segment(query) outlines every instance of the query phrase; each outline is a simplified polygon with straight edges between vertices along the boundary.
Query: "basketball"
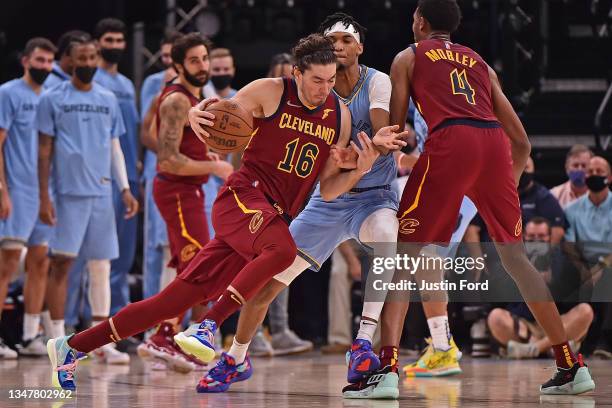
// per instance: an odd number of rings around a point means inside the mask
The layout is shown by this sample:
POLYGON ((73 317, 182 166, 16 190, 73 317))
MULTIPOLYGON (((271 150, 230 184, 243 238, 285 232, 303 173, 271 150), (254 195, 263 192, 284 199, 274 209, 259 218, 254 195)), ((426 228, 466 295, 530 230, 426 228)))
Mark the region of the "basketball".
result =
POLYGON ((242 150, 249 142, 253 130, 252 115, 237 103, 229 100, 222 100, 211 105, 205 110, 215 115, 214 127, 205 127, 211 136, 205 141, 211 150, 221 153, 230 153, 242 150))

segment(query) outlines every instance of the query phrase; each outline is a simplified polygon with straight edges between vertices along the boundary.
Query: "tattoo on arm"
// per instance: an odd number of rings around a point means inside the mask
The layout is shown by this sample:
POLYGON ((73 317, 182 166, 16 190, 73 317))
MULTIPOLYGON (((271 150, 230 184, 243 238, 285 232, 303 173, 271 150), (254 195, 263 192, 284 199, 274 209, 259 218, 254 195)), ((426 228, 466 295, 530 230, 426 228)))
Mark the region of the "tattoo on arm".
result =
POLYGON ((185 123, 191 105, 188 98, 181 94, 175 93, 168 96, 162 103, 160 110, 160 127, 158 137, 158 161, 167 161, 171 168, 175 170, 179 170, 187 163, 189 159, 178 151, 182 140, 185 123))

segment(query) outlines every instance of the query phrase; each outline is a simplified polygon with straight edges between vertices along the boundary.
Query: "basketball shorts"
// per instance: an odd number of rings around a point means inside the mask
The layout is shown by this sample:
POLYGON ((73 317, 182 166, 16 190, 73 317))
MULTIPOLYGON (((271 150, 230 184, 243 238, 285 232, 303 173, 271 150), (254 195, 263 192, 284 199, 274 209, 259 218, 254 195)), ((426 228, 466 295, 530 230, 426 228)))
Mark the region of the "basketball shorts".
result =
POLYGON ((47 246, 53 234, 53 227, 42 223, 39 218, 39 204, 38 191, 28 192, 14 188, 9 190, 12 206, 11 212, 8 218, 0 222, 0 239, 3 247, 19 248, 25 246, 47 246))
POLYGON ((398 213, 399 228, 398 241, 423 244, 445 244, 449 242, 457 223, 457 217, 464 195, 472 200, 487 226, 489 233, 495 242, 507 243, 521 241, 522 224, 519 200, 513 173, 510 146, 506 135, 497 122, 479 122, 479 125, 454 125, 445 127, 432 133, 426 142, 424 151, 419 158, 404 189, 398 213))
POLYGON ((79 255, 84 259, 111 260, 117 258, 119 254, 118 241, 112 197, 110 193, 102 196, 85 196, 57 195, 55 204, 56 216, 56 224, 54 233, 49 246, 52 254, 73 257, 79 255))
POLYGON ((383 189, 379 189, 356 193, 346 193, 331 201, 327 202, 322 199, 317 189, 304 209, 290 225, 290 231, 296 243, 298 250, 298 255, 310 263, 313 270, 318 271, 323 263, 329 258, 338 245, 349 239, 354 239, 360 242, 359 233, 361 226, 367 217, 379 209, 387 208, 397 211, 397 196, 395 192, 383 189))

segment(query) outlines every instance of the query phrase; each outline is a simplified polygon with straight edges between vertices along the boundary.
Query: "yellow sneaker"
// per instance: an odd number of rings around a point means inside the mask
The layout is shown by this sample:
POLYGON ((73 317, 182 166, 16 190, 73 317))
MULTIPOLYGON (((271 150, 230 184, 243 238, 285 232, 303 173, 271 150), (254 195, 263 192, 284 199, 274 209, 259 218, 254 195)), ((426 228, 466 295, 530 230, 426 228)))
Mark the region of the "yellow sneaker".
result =
POLYGON ((426 339, 428 345, 419 359, 413 363, 403 367, 404 374, 409 377, 433 377, 448 376, 461 373, 462 371, 459 364, 462 354, 455 343, 452 337, 450 341, 451 348, 446 351, 439 351, 434 349, 431 338, 426 339))

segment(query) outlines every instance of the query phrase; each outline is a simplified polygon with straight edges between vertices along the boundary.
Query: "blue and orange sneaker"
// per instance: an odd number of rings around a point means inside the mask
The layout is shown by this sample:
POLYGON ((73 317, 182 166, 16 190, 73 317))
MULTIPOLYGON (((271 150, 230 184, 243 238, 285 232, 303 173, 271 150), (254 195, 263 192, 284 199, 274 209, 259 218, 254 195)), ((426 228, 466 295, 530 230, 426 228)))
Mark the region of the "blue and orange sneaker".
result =
POLYGON ((347 381, 350 383, 357 383, 364 379, 369 373, 377 370, 380 366, 380 361, 376 353, 372 350, 372 346, 370 341, 363 339, 356 339, 353 343, 350 351, 348 351, 346 356, 348 365, 347 381))
POLYGON ((73 391, 76 391, 76 377, 75 372, 78 361, 87 357, 86 353, 81 353, 69 346, 68 341, 71 336, 65 336, 51 339, 47 343, 47 351, 52 367, 52 385, 55 387, 73 391))
POLYGON ((211 320, 205 320, 200 324, 193 324, 183 332, 180 332, 174 336, 174 340, 181 350, 188 355, 192 355, 204 363, 208 363, 214 359, 215 355, 214 338, 214 334, 217 330, 217 326, 215 322, 211 320))
POLYGON ((237 365, 234 358, 226 353, 222 353, 221 357, 216 366, 209 371, 199 382, 196 388, 198 393, 218 393, 227 391, 232 383, 246 380, 251 377, 253 370, 248 354, 243 363, 237 365))

